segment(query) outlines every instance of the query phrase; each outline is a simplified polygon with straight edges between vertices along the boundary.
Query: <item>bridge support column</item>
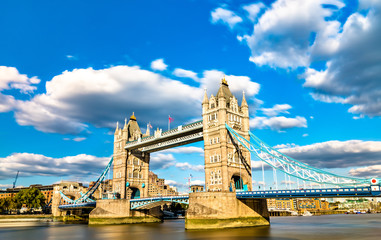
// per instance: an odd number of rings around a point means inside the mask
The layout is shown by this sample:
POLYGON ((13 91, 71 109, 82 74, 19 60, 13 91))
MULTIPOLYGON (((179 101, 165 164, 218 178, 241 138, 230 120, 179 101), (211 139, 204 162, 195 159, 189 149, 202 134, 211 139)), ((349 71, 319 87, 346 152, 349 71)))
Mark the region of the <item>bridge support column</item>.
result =
POLYGON ((190 193, 189 198, 189 206, 186 217, 185 224, 185 229, 212 229, 225 228, 248 227, 269 225, 269 213, 267 207, 266 199, 253 199, 237 200, 235 192, 196 192, 194 193, 190 193))
POLYGON ((89 218, 89 224, 97 225, 106 224, 124 224, 139 223, 143 223, 162 222, 162 214, 160 206, 147 210, 138 211, 134 210, 130 210, 130 201, 126 199, 110 199, 108 200, 97 200, 96 208, 90 213, 89 218))

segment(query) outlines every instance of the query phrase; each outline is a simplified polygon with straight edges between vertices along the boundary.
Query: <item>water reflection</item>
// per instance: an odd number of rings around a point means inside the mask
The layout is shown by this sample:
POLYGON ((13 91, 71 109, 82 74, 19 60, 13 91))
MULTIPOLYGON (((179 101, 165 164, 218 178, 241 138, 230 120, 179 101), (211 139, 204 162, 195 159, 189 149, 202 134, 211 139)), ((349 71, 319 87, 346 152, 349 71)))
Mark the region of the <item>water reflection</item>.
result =
POLYGON ((0 239, 16 239, 40 240, 44 239, 53 240, 74 240, 79 239, 104 240, 108 239, 119 240, 133 239, 138 240, 152 239, 159 240, 175 240, 190 239, 194 240, 203 239, 230 239, 234 240, 257 239, 293 240, 304 239, 378 239, 381 234, 381 214, 364 215, 337 215, 323 216, 301 217, 281 217, 271 218, 271 226, 250 228, 242 228, 219 230, 191 230, 186 231, 184 228, 184 220, 168 220, 162 223, 124 225, 89 226, 84 224, 67 224, 48 222, 6 223, 0 222, 0 239))

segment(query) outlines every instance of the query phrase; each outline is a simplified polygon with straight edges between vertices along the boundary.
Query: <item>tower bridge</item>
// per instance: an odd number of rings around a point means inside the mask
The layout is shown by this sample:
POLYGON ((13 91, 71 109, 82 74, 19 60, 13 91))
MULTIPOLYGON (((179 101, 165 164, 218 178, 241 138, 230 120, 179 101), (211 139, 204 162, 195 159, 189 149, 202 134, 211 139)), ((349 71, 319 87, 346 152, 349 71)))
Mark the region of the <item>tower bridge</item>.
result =
MULTIPOLYGON (((367 196, 381 196, 379 183, 380 179, 365 179, 341 176, 312 167, 289 157, 270 147, 250 132, 249 121, 249 108, 243 92, 241 105, 231 92, 226 80, 222 79, 220 87, 216 95, 208 96, 206 90, 202 102, 202 120, 165 131, 158 129, 151 136, 149 126, 146 133, 142 133, 134 113, 121 129, 117 124, 114 136, 114 149, 113 158, 95 184, 95 188, 99 186, 108 170, 113 166, 113 191, 118 194, 119 199, 97 200, 96 207, 90 214, 90 223, 94 224, 105 223, 126 223, 159 221, 160 215, 160 205, 167 202, 180 202, 189 205, 185 225, 186 229, 197 229, 256 226, 269 224, 269 214, 267 209, 266 198, 271 198, 367 196), (148 190, 148 178, 150 159, 150 153, 195 142, 204 141, 205 192, 190 193, 189 196, 151 196, 148 190), (326 184, 334 186, 330 188, 323 188, 318 191, 311 189, 284 189, 253 191, 252 186, 251 154, 274 169, 300 180, 317 183, 322 186, 326 184)), ((94 207, 91 196, 95 189, 91 189, 77 200, 68 200, 68 206, 60 206, 61 210, 79 207, 94 207)))

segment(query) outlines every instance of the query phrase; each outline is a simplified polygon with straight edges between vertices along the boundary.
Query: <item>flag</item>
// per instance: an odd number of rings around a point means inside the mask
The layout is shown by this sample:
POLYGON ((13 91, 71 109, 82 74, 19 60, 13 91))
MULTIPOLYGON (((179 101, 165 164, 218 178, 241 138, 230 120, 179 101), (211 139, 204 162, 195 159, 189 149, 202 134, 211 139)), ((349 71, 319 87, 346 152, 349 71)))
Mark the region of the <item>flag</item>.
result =
POLYGON ((170 124, 172 122, 175 120, 173 118, 169 116, 169 120, 168 118, 170 124))
POLYGON ((153 128, 151 124, 149 123, 148 122, 148 127, 152 129, 153 128))

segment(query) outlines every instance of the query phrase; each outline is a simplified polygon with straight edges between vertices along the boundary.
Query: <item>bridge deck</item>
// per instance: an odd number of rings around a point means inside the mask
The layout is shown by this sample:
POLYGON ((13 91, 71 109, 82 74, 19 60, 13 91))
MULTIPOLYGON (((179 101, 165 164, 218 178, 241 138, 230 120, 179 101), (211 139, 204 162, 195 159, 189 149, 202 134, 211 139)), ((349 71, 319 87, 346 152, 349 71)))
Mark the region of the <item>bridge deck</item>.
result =
POLYGON ((371 186, 367 187, 358 187, 336 188, 314 189, 285 190, 279 190, 257 191, 247 191, 237 192, 237 199, 244 198, 256 198, 260 199, 267 198, 320 198, 343 197, 370 197, 381 196, 380 186, 371 186))
POLYGON ((125 149, 129 151, 138 149, 143 152, 153 152, 162 150, 195 142, 203 140, 203 124, 202 120, 196 122, 185 125, 163 132, 159 134, 155 132, 155 135, 136 140, 137 141, 126 142, 125 149))
MULTIPOLYGON (((336 188, 312 189, 275 190, 259 191, 245 191, 237 192, 236 195, 238 199, 253 198, 261 199, 274 198, 321 198, 344 197, 381 197, 381 190, 380 186, 368 186, 364 187, 358 187, 336 188)), ((130 207, 132 210, 147 209, 162 205, 163 203, 176 202, 185 204, 189 204, 189 195, 183 195, 181 196, 165 196, 148 198, 134 199, 130 199, 130 207)), ((68 209, 91 208, 96 206, 96 202, 89 202, 87 203, 83 203, 60 205, 58 209, 64 210, 68 209)))

